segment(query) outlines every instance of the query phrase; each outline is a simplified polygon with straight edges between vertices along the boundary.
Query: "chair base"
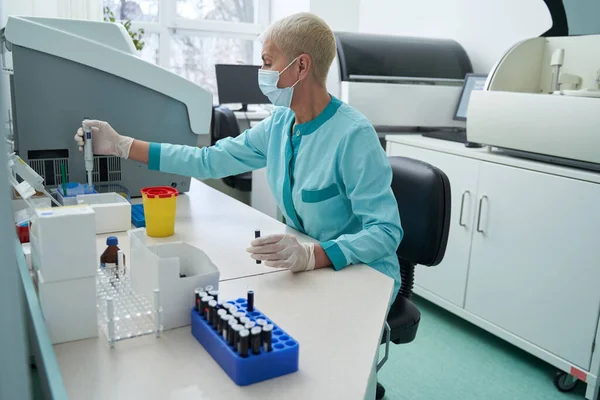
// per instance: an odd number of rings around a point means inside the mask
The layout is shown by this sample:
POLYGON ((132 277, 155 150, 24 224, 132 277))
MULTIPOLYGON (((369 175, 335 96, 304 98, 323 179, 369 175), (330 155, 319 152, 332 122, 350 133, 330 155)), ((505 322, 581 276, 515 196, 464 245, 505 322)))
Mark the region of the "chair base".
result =
POLYGON ((391 329, 390 340, 396 344, 400 344, 412 342, 416 336, 420 319, 420 313, 416 306, 408 299, 400 295, 398 295, 395 301, 392 305, 388 314, 387 321, 391 329))
POLYGON ((375 399, 378 400, 382 400, 385 395, 385 389, 378 381, 377 384, 376 391, 376 395, 375 399))

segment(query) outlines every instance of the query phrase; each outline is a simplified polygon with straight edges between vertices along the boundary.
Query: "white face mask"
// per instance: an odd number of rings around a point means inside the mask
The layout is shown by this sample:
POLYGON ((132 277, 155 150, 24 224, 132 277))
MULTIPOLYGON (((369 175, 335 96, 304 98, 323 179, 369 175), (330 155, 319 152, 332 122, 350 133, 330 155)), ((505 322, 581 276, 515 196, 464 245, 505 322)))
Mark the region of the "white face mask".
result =
POLYGON ((294 86, 299 82, 299 80, 290 87, 284 88, 279 88, 277 87, 280 75, 285 71, 299 58, 297 57, 280 72, 271 70, 258 69, 258 84, 263 94, 268 97, 272 104, 276 106, 290 107, 293 95, 294 86))

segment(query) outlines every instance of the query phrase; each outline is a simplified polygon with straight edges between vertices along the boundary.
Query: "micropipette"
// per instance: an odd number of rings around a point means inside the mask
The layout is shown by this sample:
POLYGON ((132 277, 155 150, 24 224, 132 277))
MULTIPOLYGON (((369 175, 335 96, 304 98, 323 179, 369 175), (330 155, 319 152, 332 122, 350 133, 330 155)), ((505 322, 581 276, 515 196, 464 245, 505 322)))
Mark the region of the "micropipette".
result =
POLYGON ((91 128, 82 123, 82 127, 84 134, 84 149, 85 167, 87 174, 87 178, 88 184, 91 189, 92 186, 92 176, 94 164, 93 154, 92 137, 92 132, 91 128))

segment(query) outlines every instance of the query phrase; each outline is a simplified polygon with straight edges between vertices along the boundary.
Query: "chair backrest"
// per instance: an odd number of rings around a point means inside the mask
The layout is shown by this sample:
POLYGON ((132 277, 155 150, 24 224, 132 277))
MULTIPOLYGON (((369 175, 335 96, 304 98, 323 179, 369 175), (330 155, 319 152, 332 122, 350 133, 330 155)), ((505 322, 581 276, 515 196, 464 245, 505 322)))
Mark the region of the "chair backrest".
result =
POLYGON ((433 166, 418 160, 402 157, 388 157, 393 172, 392 189, 397 201, 404 234, 402 241, 397 250, 397 254, 401 264, 435 266, 441 262, 445 253, 449 233, 451 206, 451 192, 449 180, 445 173, 433 166))
POLYGON ((231 109, 223 106, 214 106, 212 111, 211 134, 211 145, 213 145, 219 140, 228 137, 236 137, 240 135, 240 129, 234 113, 231 109))
MULTIPOLYGON (((233 111, 227 107, 221 106, 214 106, 212 111, 211 132, 211 145, 213 145, 220 140, 227 137, 236 137, 241 134, 238 122, 233 111)), ((226 177, 221 180, 230 187, 246 192, 251 191, 252 183, 252 172, 248 172, 237 175, 226 177)))

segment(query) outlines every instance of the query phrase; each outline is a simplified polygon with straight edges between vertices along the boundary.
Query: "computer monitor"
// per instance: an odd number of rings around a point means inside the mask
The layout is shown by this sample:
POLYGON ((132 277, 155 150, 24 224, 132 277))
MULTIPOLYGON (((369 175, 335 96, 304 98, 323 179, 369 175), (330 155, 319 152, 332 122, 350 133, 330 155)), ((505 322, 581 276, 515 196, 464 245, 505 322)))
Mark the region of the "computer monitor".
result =
POLYGON ((467 74, 465 77, 464 83, 460 97, 458 102, 456 111, 454 116, 454 120, 466 121, 469 102, 471 94, 473 90, 482 90, 485 84, 487 77, 486 75, 474 74, 467 74))
POLYGON ((239 65, 217 64, 215 66, 217 82, 218 95, 220 104, 236 104, 241 103, 242 107, 241 111, 248 111, 247 104, 270 104, 269 100, 261 91, 258 85, 258 70, 261 66, 251 65, 239 65))

